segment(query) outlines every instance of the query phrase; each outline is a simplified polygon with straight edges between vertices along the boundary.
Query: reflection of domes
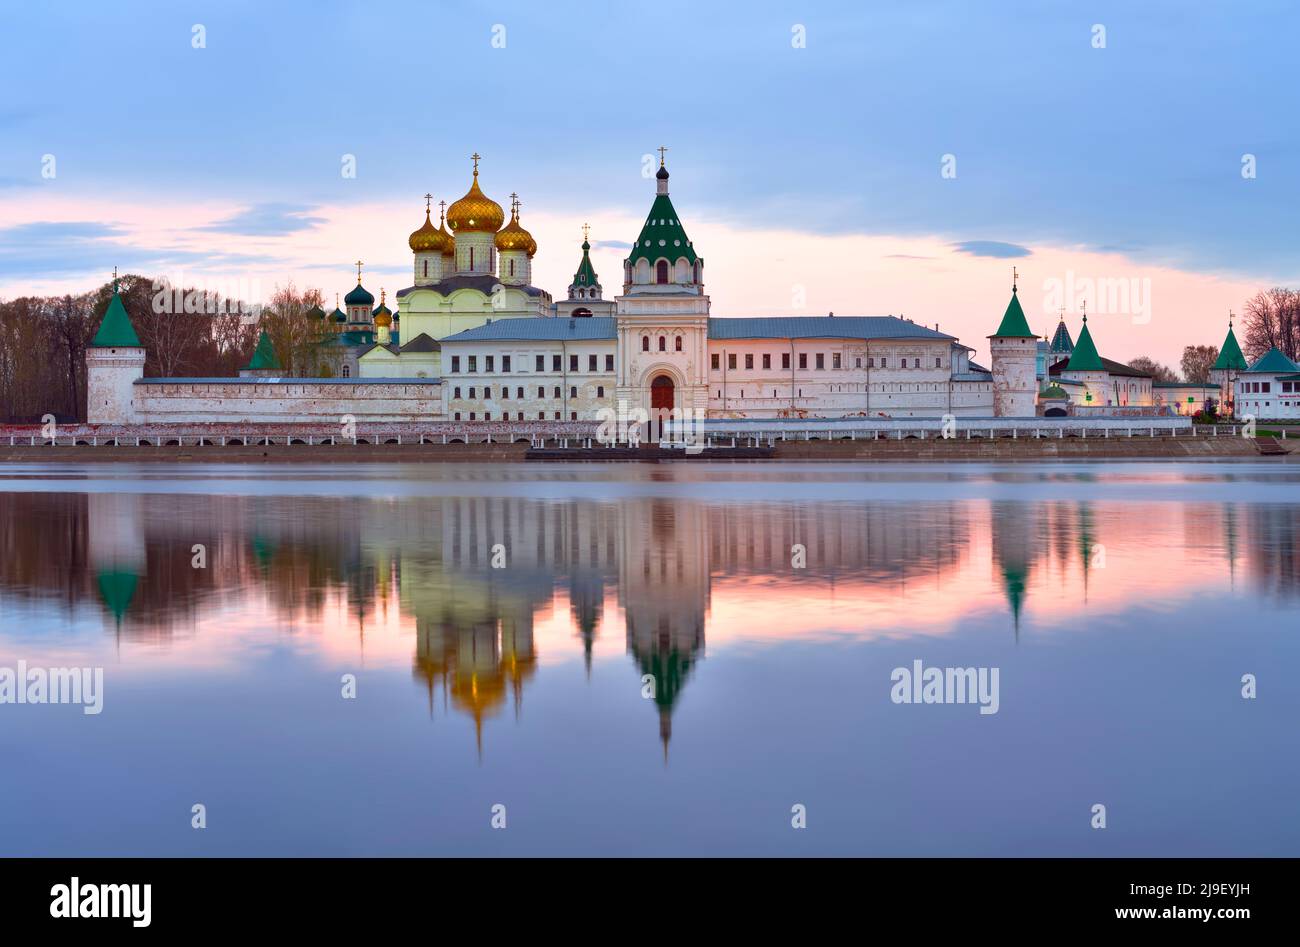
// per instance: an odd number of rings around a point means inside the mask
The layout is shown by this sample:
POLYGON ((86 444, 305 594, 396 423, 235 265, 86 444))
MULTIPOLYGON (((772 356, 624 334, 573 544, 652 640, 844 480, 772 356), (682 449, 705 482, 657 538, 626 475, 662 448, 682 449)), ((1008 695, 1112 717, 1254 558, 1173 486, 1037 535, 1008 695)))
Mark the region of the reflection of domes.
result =
POLYGON ((471 187, 464 197, 452 204, 447 210, 446 220, 455 233, 468 232, 494 233, 501 228, 504 221, 504 213, 500 205, 488 198, 479 187, 477 165, 476 163, 471 187))

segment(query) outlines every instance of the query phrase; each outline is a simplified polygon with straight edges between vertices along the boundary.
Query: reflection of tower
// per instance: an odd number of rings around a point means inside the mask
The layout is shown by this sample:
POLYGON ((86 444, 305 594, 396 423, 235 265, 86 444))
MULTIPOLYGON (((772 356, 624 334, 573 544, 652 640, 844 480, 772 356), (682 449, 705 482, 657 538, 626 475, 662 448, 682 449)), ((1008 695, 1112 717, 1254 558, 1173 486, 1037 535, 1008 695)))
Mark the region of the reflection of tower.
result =
POLYGON ((709 601, 709 577, 705 517, 693 511, 684 515, 679 507, 663 499, 624 503, 621 507, 623 519, 619 593, 626 620, 628 648, 643 675, 652 675, 665 759, 671 734, 671 718, 687 678, 704 646, 704 623, 709 601))
POLYGON ((604 584, 600 575, 593 570, 582 568, 574 571, 570 578, 569 589, 570 606, 573 618, 583 645, 585 667, 589 678, 592 662, 592 652, 603 604, 604 584))
POLYGON ((95 572, 101 599, 114 617, 119 630, 123 616, 135 593, 139 577, 145 573, 146 555, 141 500, 137 494, 93 493, 88 495, 88 554, 91 567, 95 572))
POLYGON ((1037 538, 1037 523, 1041 510, 1037 504, 1008 501, 994 501, 991 510, 992 544, 994 562, 1001 572, 1005 593, 1013 615, 1015 633, 1018 641, 1020 617, 1027 591, 1028 580, 1037 538))
POLYGON ((476 742, 480 756, 482 751, 482 724, 485 717, 496 713, 505 702, 505 684, 497 625, 493 623, 481 623, 457 629, 456 647, 451 690, 452 704, 472 716, 475 722, 476 742))

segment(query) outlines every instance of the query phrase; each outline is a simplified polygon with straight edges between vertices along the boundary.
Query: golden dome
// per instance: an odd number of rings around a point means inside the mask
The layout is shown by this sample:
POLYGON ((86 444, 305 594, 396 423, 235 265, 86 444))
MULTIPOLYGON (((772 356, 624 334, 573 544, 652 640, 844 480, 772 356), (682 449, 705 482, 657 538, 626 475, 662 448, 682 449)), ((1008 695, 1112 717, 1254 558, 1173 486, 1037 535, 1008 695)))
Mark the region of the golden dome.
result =
POLYGON ((431 223, 430 211, 426 208, 426 219, 422 226, 411 234, 408 241, 410 249, 415 253, 428 252, 441 252, 441 238, 437 229, 431 223))
POLYGON ((476 153, 473 157, 475 163, 471 187, 464 197, 452 204, 447 211, 447 222, 456 233, 465 232, 494 233, 500 229, 504 221, 504 214, 501 206, 486 196, 479 187, 477 164, 479 157, 476 153))
POLYGON ((445 220, 445 210, 440 219, 440 224, 438 229, 438 233, 441 240, 441 251, 444 256, 454 256, 455 248, 453 235, 446 229, 445 220))
POLYGON ((537 252, 537 243, 530 233, 519 224, 517 208, 512 213, 510 222, 495 235, 495 245, 498 251, 517 250, 525 250, 530 258, 537 252))

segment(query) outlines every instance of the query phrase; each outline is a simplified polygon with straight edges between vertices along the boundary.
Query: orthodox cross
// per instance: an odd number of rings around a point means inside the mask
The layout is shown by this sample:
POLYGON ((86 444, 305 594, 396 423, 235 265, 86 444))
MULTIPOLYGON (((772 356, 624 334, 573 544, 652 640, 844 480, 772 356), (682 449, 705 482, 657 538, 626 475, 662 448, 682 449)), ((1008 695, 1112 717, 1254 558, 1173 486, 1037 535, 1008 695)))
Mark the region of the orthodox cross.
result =
POLYGON ((426 214, 430 213, 432 194, 427 192, 424 196, 426 200, 426 214))
POLYGON ((446 201, 442 200, 440 203, 440 223, 445 217, 445 213, 446 201))
POLYGON ((520 204, 517 194, 518 193, 512 192, 510 196, 511 198, 511 206, 513 215, 517 217, 520 204))
POLYGON ((664 167, 664 159, 665 153, 667 149, 665 146, 660 146, 657 150, 659 151, 661 160, 661 167, 664 167))
POLYGON ((361 274, 363 265, 362 261, 358 260, 356 264, 358 271, 358 285, 360 285, 362 280, 361 274))
POLYGON ((589 234, 589 224, 585 223, 582 228, 584 236, 584 242, 588 242, 589 234))
POLYGON ((1018 277, 1018 273, 1017 268, 1013 265, 1013 293, 1017 290, 1018 277))
POLYGON ((471 157, 474 163, 474 168, 473 172, 476 177, 478 173, 478 163, 481 157, 476 151, 471 157))
MULTIPOLYGON (((1233 312, 1230 308, 1229 310, 1229 320, 1230 330, 1232 327, 1234 317, 1233 312)), ((116 274, 116 269, 115 272, 116 274)))

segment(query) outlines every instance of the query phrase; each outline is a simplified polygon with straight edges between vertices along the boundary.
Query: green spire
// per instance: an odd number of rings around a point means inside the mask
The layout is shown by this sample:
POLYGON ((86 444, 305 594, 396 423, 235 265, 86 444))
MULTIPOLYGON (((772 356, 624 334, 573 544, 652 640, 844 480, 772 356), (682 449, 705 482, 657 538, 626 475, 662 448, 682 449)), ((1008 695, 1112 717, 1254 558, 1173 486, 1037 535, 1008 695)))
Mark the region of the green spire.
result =
POLYGON ((142 347, 119 295, 117 281, 115 275, 113 295, 96 334, 89 346, 94 347, 111 347, 115 348, 142 347))
POLYGON ((1030 329, 1027 320, 1018 299, 1016 288, 1013 285, 1013 293, 1011 299, 997 331, 993 337, 1020 338, 1038 338, 1030 329))
POLYGON ((1083 317, 1083 325, 1078 339, 1064 370, 1069 371, 1105 371, 1087 325, 1087 318, 1086 313, 1083 317))
POLYGON ((582 287, 590 287, 597 284, 598 280, 589 256, 590 246, 585 232, 584 240, 581 246, 583 253, 582 258, 573 281, 574 285, 582 287))
POLYGON ((646 259, 652 264, 662 257, 673 263, 683 256, 693 265, 697 258, 669 197, 667 184, 669 175, 664 165, 661 151, 661 166, 656 174, 657 184, 657 194, 642 229, 628 258, 633 265, 640 259, 646 259))
POLYGON ((274 348, 267 332, 263 328, 254 352, 245 370, 278 370, 282 368, 275 353, 274 348))
POLYGON ((1219 354, 1211 369, 1215 370, 1245 371, 1248 367, 1235 336, 1230 318, 1229 330, 1219 354))

